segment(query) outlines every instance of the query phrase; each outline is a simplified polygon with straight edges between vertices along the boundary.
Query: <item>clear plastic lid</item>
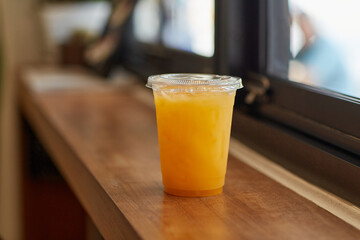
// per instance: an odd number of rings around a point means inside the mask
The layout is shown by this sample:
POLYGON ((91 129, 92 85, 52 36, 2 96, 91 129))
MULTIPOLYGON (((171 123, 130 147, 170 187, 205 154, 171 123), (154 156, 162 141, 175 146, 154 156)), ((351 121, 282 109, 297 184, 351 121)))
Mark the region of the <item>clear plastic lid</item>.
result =
POLYGON ((188 88, 190 87, 206 89, 207 88, 220 88, 224 90, 235 90, 243 87, 241 78, 237 77, 223 75, 207 74, 182 73, 181 73, 176 73, 172 74, 168 74, 154 75, 149 77, 146 86, 155 90, 163 88, 188 88))

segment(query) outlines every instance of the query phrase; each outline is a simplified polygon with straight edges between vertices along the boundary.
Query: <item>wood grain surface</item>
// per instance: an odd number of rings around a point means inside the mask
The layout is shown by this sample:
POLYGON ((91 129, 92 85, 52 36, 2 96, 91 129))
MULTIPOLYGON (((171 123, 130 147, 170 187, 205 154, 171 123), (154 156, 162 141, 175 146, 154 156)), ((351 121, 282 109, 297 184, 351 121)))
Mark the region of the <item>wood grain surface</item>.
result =
POLYGON ((105 239, 280 239, 360 239, 360 231, 325 210, 257 171, 230 155, 224 192, 218 196, 199 198, 186 198, 171 196, 164 193, 161 178, 155 114, 154 109, 138 99, 133 87, 117 87, 100 84, 85 88, 77 87, 57 90, 35 91, 29 81, 23 82, 19 96, 22 109, 45 146, 52 156, 55 163, 90 216, 103 235, 105 239))

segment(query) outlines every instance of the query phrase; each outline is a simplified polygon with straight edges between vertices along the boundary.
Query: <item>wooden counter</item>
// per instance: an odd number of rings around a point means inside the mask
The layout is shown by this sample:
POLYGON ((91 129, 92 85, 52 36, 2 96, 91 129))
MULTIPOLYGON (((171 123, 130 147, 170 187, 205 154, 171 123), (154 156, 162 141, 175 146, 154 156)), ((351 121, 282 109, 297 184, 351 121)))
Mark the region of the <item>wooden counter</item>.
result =
POLYGON ((19 96, 22 110, 75 194, 105 239, 288 239, 360 239, 360 231, 337 217, 230 155, 224 192, 217 196, 201 198, 186 198, 170 196, 164 193, 161 178, 155 115, 149 91, 142 87, 130 85, 120 87, 92 80, 92 76, 80 71, 61 72, 50 70, 31 70, 23 72, 19 96))

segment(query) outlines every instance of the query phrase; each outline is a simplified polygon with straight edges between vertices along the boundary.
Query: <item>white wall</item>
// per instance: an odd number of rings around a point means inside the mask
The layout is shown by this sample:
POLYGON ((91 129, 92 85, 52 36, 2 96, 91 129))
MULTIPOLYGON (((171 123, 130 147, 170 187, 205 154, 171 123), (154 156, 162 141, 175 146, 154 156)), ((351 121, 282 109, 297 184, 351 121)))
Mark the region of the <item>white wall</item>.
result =
POLYGON ((0 29, 2 38, 4 63, 5 66, 2 78, 2 83, 0 123, 0 236, 5 240, 17 240, 22 238, 21 206, 20 201, 21 196, 20 175, 20 171, 18 127, 19 122, 17 105, 15 96, 17 87, 17 81, 15 74, 19 66, 28 62, 36 62, 40 60, 39 41, 39 26, 36 14, 38 6, 35 0, 0 0, 0 29))

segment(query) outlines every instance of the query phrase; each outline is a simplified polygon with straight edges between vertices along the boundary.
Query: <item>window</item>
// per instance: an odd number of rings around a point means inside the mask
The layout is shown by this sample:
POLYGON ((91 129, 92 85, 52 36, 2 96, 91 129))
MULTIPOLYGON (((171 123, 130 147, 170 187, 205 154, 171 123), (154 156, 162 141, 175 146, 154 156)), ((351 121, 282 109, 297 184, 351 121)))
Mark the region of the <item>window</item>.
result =
POLYGON ((320 0, 315 2, 307 0, 303 1, 295 0, 289 0, 290 18, 292 23, 291 26, 290 48, 292 56, 290 62, 289 75, 289 79, 295 81, 314 86, 320 87, 344 94, 349 96, 360 97, 360 71, 358 67, 360 63, 360 49, 358 45, 360 41, 360 32, 356 30, 360 17, 357 10, 360 6, 360 2, 355 0, 339 1, 328 1, 320 0))
POLYGON ((154 43, 163 43, 164 46, 171 48, 194 53, 206 57, 212 57, 214 53, 214 0, 182 1, 166 1, 142 0, 136 5, 134 12, 134 30, 135 38, 143 42, 154 43))
MULTIPOLYGON (((355 154, 360 155, 360 111, 359 107, 360 99, 354 96, 328 90, 335 85, 321 83, 308 85, 297 82, 296 76, 292 79, 288 76, 301 75, 298 70, 294 70, 294 64, 297 61, 290 56, 294 53, 291 35, 291 18, 288 1, 261 0, 250 3, 243 1, 228 1, 226 8, 228 13, 226 20, 221 19, 224 25, 231 29, 231 34, 220 30, 226 27, 219 27, 220 40, 222 43, 219 50, 223 53, 217 60, 217 71, 243 76, 248 90, 253 96, 247 100, 256 104, 252 108, 265 116, 337 146, 355 154), (321 84, 322 88, 317 87, 321 84)), ((328 55, 330 51, 326 51, 326 56, 323 65, 330 65, 328 55)), ((341 79, 341 70, 339 76, 332 75, 345 83, 345 77, 341 79)), ((329 81, 340 81, 330 79, 329 81)), ((320 57, 319 62, 323 61, 320 57)))
POLYGON ((152 74, 167 72, 213 72, 213 68, 215 43, 214 31, 215 19, 215 0, 199 0, 195 1, 185 0, 181 1, 169 0, 140 0, 136 2, 133 14, 127 27, 124 41, 126 56, 124 63, 127 67, 139 73, 145 77, 152 74))
MULTIPOLYGON (((332 53, 330 43, 318 36, 309 36, 312 46, 304 46, 294 57, 296 49, 290 44, 296 41, 290 36, 294 28, 295 18, 291 13, 288 2, 284 1, 260 1, 260 7, 267 9, 265 14, 259 17, 265 18, 260 21, 260 28, 263 23, 265 42, 259 44, 263 44, 264 52, 260 54, 259 61, 260 73, 269 78, 272 93, 271 104, 264 104, 263 113, 281 122, 320 139, 340 147, 355 154, 360 154, 360 111, 359 107, 360 99, 355 96, 342 94, 345 92, 349 95, 351 91, 357 96, 357 81, 349 79, 344 67, 341 63, 340 53, 346 54, 346 50, 341 51, 334 48, 332 53), (313 71, 313 75, 311 85, 294 82, 299 81, 300 75, 309 75, 313 71), (352 85, 351 90, 346 85, 352 85), (333 92, 338 88, 339 92, 333 92)), ((357 63, 357 56, 351 55, 348 66, 354 70, 353 62, 357 63)), ((310 28, 308 18, 301 12, 302 24, 310 28)), ((320 8, 316 8, 313 14, 326 10, 320 8)), ((360 48, 353 45, 353 52, 360 48)), ((349 37, 342 41, 344 46, 349 37)), ((307 1, 301 1, 302 5, 307 1)), ((356 79, 356 73, 352 78, 356 79)), ((295 0, 289 1, 294 4, 295 0)), ((295 5, 291 4, 290 9, 295 5)))
MULTIPOLYGON (((240 115, 233 121, 234 127, 234 134, 266 154, 279 163, 305 178, 329 190, 341 195, 348 200, 359 203, 360 199, 356 194, 356 189, 360 188, 357 178, 359 174, 360 158, 360 100, 355 86, 360 80, 356 75, 357 55, 348 55, 347 66, 353 69, 353 87, 337 88, 339 81, 345 82, 347 77, 345 71, 341 71, 340 54, 346 55, 346 50, 339 49, 331 53, 329 49, 320 54, 309 57, 306 71, 315 73, 318 65, 325 65, 324 70, 337 70, 321 80, 317 77, 311 83, 298 80, 302 70, 296 69, 300 61, 302 46, 299 32, 301 27, 295 25, 294 6, 298 2, 304 5, 308 1, 284 0, 233 1, 229 0, 224 7, 228 14, 225 19, 218 20, 224 26, 229 26, 228 33, 220 32, 222 41, 222 54, 218 60, 218 71, 243 76, 246 91, 239 95, 236 108, 241 110, 240 115), (227 43, 223 35, 229 36, 227 43), (225 65, 220 63, 228 61, 225 65)), ((344 14, 338 7, 327 8, 328 2, 320 1, 311 6, 313 16, 320 11, 335 11, 333 15, 344 14)), ((355 29, 351 27, 356 22, 337 23, 354 30, 347 32, 356 38, 355 29)), ((353 1, 340 2, 337 4, 346 5, 347 9, 358 4, 353 1)), ((348 45, 351 37, 349 35, 343 39, 342 45, 348 45)), ((360 51, 360 46, 352 45, 352 52, 360 51)), ((322 42, 320 48, 331 45, 322 42)), ((315 44, 316 39, 312 38, 311 42, 315 44)), ((326 18, 319 14, 318 18, 326 18)), ((314 76, 320 74, 320 70, 314 76)))

